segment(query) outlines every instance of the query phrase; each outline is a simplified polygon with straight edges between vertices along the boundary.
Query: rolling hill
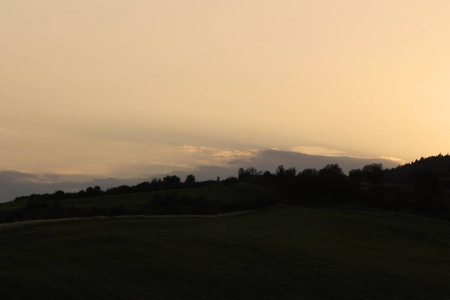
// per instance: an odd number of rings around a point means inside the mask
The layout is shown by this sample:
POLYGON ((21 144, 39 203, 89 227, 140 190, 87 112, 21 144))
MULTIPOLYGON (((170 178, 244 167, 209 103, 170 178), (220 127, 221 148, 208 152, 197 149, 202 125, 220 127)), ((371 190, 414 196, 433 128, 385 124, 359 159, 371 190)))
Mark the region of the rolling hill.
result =
POLYGON ((217 217, 143 217, 72 220, 37 224, 10 224, 0 226, 0 258, 2 265, 0 276, 1 299, 241 299, 447 299, 450 294, 449 223, 384 212, 322 208, 282 207, 251 214, 217 217))

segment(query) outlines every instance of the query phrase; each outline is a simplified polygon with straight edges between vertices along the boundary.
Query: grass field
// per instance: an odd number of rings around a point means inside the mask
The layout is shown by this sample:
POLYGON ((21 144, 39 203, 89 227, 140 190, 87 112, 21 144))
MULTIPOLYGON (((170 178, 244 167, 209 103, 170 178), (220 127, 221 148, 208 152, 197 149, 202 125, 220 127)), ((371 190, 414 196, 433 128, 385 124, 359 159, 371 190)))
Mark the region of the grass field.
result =
MULTIPOLYGON (((189 188, 177 189, 161 190, 149 192, 112 195, 108 195, 97 197, 92 197, 69 199, 61 200, 62 207, 66 208, 70 207, 81 208, 87 208, 96 206, 108 209, 120 205, 130 209, 147 203, 152 200, 155 194, 163 195, 170 194, 183 195, 191 197, 204 197, 210 201, 225 202, 232 200, 242 200, 253 197, 253 198, 270 196, 275 197, 274 190, 256 185, 243 183, 233 185, 213 184, 197 188, 189 188)), ((0 212, 16 208, 24 208, 29 201, 11 201, 4 203, 0 203, 0 212)))
POLYGON ((388 213, 322 208, 283 207, 250 214, 205 218, 186 217, 85 219, 41 224, 0 227, 0 260, 2 264, 0 275, 0 299, 450 299, 450 224, 442 222, 388 213))
POLYGON ((138 215, 180 215, 184 214, 193 215, 219 214, 239 211, 256 209, 273 205, 280 202, 280 197, 274 189, 252 184, 244 183, 225 185, 221 183, 212 183, 198 187, 170 189, 136 193, 100 195, 95 197, 50 199, 40 198, 22 199, 15 201, 0 204, 0 223, 18 222, 32 220, 103 216, 138 215))

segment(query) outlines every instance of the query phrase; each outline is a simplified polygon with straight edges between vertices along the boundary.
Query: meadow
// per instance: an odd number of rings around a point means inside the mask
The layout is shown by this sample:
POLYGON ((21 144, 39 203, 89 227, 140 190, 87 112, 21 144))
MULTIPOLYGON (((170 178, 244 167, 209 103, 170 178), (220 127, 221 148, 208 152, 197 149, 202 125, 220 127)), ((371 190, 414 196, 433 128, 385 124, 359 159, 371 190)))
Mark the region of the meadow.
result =
POLYGON ((218 214, 244 210, 255 209, 275 204, 280 199, 275 190, 263 186, 246 183, 227 185, 219 183, 215 183, 193 188, 170 189, 122 194, 102 195, 94 197, 71 198, 65 199, 23 199, 0 204, 0 223, 9 222, 16 222, 39 219, 52 219, 78 217, 136 215, 171 215, 188 214, 193 215, 218 214))
POLYGON ((351 209, 283 206, 246 214, 212 217, 130 217, 68 220, 36 224, 5 224, 0 226, 0 260, 2 264, 0 275, 1 299, 245 299, 448 299, 450 294, 450 223, 385 212, 351 209))

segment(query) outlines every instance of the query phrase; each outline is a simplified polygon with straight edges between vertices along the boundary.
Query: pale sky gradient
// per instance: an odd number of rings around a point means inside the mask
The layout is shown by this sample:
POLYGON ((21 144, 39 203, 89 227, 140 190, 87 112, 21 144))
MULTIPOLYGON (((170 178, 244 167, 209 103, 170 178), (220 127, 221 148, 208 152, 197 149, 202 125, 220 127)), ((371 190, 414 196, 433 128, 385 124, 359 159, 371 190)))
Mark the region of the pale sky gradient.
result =
POLYGON ((121 0, 0 0, 0 169, 39 173, 78 174, 125 177, 193 168, 202 165, 216 165, 269 148, 359 157, 395 157, 408 161, 424 156, 446 154, 450 148, 450 0, 312 0, 308 1, 224 0, 155 1, 121 0))

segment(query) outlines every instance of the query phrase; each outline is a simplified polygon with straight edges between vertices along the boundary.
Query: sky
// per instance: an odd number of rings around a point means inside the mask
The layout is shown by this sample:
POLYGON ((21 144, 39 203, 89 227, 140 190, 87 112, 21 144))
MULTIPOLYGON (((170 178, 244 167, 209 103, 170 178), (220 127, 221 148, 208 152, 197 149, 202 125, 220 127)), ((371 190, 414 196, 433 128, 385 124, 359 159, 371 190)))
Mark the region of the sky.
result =
POLYGON ((55 174, 69 178, 129 178, 211 166, 226 166, 229 162, 253 157, 268 149, 326 155, 368 158, 393 158, 400 162, 408 162, 418 158, 448 152, 450 148, 450 91, 448 83, 450 79, 450 2, 446 0, 341 0, 280 1, 256 0, 169 0, 165 1, 137 0, 81 0, 75 1, 39 0, 0 0, 0 170, 36 174, 55 174))

